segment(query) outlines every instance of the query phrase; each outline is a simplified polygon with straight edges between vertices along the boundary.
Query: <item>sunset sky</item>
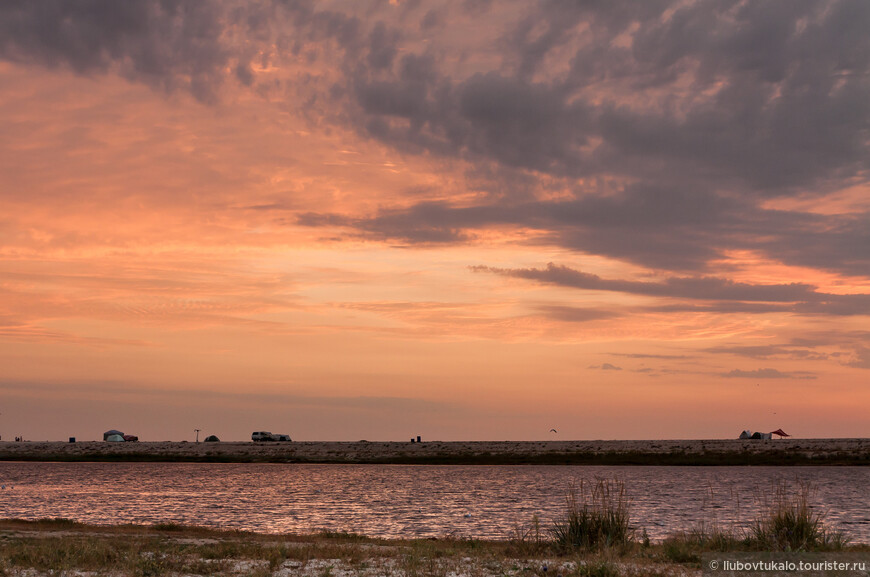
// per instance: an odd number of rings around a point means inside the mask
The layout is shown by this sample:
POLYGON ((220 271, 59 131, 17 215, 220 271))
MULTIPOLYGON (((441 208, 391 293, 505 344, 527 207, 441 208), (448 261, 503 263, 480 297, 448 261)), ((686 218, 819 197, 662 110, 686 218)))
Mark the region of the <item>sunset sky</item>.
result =
POLYGON ((772 1, 516 2, 475 0, 329 1, 7 0, 0 2, 0 434, 3 439, 94 439, 114 427, 148 440, 193 440, 195 427, 226 440, 247 440, 255 429, 289 434, 296 440, 423 440, 732 438, 742 430, 782 429, 799 437, 868 437, 870 425, 870 1, 772 1))

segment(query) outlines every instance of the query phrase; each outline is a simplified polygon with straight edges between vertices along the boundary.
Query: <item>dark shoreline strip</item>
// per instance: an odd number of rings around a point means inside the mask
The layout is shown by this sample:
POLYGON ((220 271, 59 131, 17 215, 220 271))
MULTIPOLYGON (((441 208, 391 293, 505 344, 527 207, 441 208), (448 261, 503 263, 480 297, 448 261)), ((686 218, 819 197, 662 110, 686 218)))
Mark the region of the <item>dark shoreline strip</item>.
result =
POLYGON ((694 453, 679 451, 656 453, 638 451, 622 452, 573 452, 533 454, 511 453, 443 453, 419 455, 397 454, 387 456, 346 458, 341 457, 313 458, 290 454, 222 454, 202 455, 140 452, 106 453, 97 451, 76 454, 43 452, 24 453, 20 452, 0 452, 0 461, 83 462, 267 463, 350 464, 483 465, 576 465, 641 466, 870 466, 870 454, 859 454, 844 452, 810 455, 800 452, 773 451, 760 453, 733 451, 722 451, 694 453))

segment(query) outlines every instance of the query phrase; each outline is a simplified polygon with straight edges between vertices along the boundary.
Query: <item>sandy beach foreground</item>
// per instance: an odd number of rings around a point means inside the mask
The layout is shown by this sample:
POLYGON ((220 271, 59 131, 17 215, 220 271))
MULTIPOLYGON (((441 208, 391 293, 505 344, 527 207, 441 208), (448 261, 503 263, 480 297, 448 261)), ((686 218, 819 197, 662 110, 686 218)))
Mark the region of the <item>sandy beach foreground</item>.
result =
MULTIPOLYGON (((270 535, 167 524, 147 526, 89 526, 65 519, 21 520, 0 518, 0 575, 19 577, 112 575, 117 577, 150 576, 363 577, 547 577, 551 576, 600 577, 633 577, 702 576, 702 567, 725 555, 746 561, 754 550, 746 541, 729 540, 727 548, 712 539, 698 540, 695 534, 678 533, 659 544, 634 539, 614 545, 564 549, 552 543, 547 534, 520 530, 509 541, 489 541, 447 536, 439 539, 395 540, 374 539, 350 533, 320 533, 304 535, 270 535)), ((870 564, 870 549, 864 545, 811 548, 816 557, 798 554, 801 560, 835 559, 870 564)), ((866 575, 866 571, 843 570, 836 575, 866 575)))
POLYGON ((614 465, 870 465, 870 438, 856 439, 787 439, 767 441, 751 440, 547 441, 516 441, 422 442, 278 442, 264 443, 242 442, 193 443, 189 442, 147 442, 113 443, 97 441, 81 442, 0 442, 0 460, 57 461, 120 461, 342 463, 447 464, 591 464, 614 465))
POLYGON ((696 557, 682 561, 670 559, 661 546, 642 548, 638 546, 602 551, 559 553, 535 541, 491 542, 453 538, 421 540, 382 540, 341 533, 324 533, 309 535, 266 535, 171 525, 95 527, 59 520, 36 521, 0 520, 0 575, 35 577, 54 575, 172 576, 341 577, 473 577, 544 577, 550 575, 660 577, 666 575, 702 575, 696 557))

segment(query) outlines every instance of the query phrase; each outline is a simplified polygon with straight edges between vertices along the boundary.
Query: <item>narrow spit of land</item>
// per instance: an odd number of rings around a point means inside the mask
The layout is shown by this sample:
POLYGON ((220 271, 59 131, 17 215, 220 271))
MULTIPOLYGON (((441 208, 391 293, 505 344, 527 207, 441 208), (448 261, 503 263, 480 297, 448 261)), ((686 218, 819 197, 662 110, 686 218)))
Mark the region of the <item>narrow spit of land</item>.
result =
POLYGON ((509 465, 515 464, 566 465, 685 465, 704 466, 729 465, 870 465, 870 439, 707 440, 468 442, 276 442, 264 443, 242 442, 193 443, 189 442, 148 442, 114 443, 97 441, 69 443, 61 442, 0 442, 0 461, 69 461, 300 463, 509 465))

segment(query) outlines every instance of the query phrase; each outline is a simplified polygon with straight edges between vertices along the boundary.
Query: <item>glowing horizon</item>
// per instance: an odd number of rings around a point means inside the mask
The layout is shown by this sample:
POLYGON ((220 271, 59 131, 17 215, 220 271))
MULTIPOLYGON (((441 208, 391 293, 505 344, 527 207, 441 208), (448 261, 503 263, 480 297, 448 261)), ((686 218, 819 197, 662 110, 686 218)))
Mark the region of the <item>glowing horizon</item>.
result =
POLYGON ((870 119, 870 4, 831 1, 807 6, 673 2, 597 7, 555 3, 449 1, 329 3, 218 0, 174 5, 144 0, 99 6, 74 2, 0 4, 0 295, 0 436, 33 439, 97 438, 116 427, 146 440, 192 439, 194 427, 225 440, 247 440, 254 429, 286 433, 299 440, 453 440, 731 438, 743 430, 784 430, 798 437, 866 437, 870 387, 870 199, 867 124, 870 119))

